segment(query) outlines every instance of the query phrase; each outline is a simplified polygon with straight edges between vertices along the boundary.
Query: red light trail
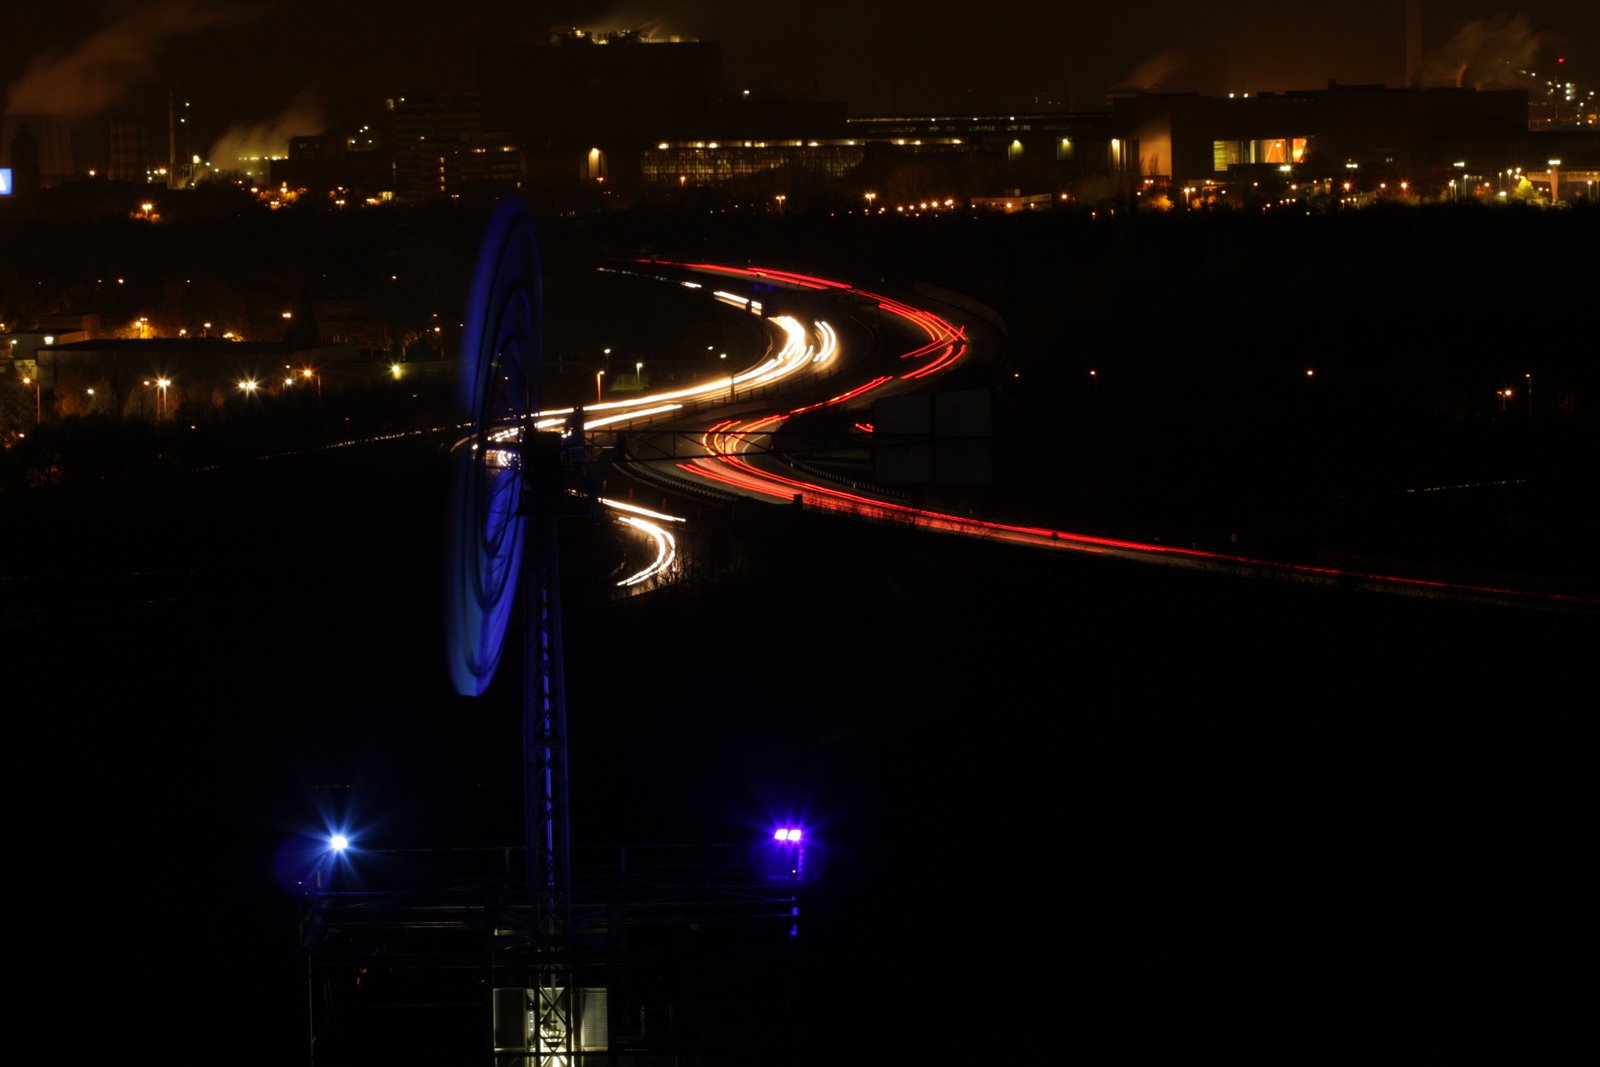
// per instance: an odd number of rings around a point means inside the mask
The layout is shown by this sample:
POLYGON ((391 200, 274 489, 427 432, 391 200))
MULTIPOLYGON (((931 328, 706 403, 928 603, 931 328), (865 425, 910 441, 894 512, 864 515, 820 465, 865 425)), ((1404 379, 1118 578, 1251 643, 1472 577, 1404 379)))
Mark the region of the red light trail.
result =
MULTIPOLYGON (((846 514, 867 520, 911 524, 923 529, 1049 549, 1084 552, 1242 576, 1490 601, 1581 608, 1600 608, 1600 598, 1327 567, 1078 533, 1041 526, 1007 523, 937 511, 760 468, 745 456, 752 446, 793 416, 857 400, 897 379, 879 374, 825 400, 748 420, 724 419, 705 430, 700 440, 707 454, 674 465, 678 471, 741 493, 846 514)), ((848 294, 902 320, 929 339, 896 358, 924 361, 897 380, 922 380, 949 369, 970 352, 965 329, 935 313, 834 280, 789 271, 699 263, 668 265, 681 268, 848 294)), ((855 429, 871 433, 870 424, 854 422, 855 429)))

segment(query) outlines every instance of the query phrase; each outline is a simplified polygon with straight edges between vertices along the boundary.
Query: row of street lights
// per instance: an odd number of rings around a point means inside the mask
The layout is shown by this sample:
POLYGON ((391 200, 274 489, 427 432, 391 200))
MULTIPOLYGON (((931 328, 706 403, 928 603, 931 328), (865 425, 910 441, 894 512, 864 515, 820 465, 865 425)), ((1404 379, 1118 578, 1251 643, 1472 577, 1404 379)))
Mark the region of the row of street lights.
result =
MULTIPOLYGON (((595 374, 597 403, 604 401, 603 386, 603 379, 607 372, 607 369, 599 369, 595 374)), ((635 389, 642 389, 642 375, 643 361, 635 361, 635 389)), ((608 362, 613 350, 608 347, 603 350, 603 355, 608 362)))

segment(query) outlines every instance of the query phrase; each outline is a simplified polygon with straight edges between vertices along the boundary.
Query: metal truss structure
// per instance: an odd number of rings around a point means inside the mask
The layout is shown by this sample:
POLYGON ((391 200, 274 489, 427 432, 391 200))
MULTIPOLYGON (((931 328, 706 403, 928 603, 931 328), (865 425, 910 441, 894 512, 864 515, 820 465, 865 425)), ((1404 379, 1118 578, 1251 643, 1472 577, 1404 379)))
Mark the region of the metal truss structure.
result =
POLYGON ((502 1067, 655 1063, 690 1055, 705 1063, 790 1063, 797 1058, 799 884, 784 870, 764 865, 747 845, 630 847, 579 853, 568 927, 554 959, 538 930, 540 893, 525 883, 527 871, 540 869, 520 848, 387 851, 353 857, 352 866, 364 872, 359 888, 318 887, 307 894, 301 927, 306 963, 311 1063, 326 1067, 432 1055, 502 1067))

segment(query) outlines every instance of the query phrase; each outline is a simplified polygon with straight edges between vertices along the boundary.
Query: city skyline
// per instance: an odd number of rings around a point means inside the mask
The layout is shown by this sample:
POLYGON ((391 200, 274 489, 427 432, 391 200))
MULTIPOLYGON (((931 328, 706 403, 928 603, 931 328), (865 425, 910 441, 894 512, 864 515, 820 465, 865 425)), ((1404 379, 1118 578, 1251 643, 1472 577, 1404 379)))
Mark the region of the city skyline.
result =
MULTIPOLYGON (((173 86, 193 96, 197 136, 208 141, 241 124, 269 124, 291 115, 299 126, 336 129, 370 114, 387 91, 472 86, 477 48, 486 43, 539 44, 561 27, 639 32, 721 43, 724 88, 845 103, 853 114, 980 112, 1012 108, 1081 109, 1101 106, 1106 92, 1121 89, 1218 93, 1317 88, 1329 82, 1404 85, 1407 64, 1404 8, 1375 0, 1344 5, 1336 12, 1289 12, 1254 3, 1228 22, 1178 5, 1109 10, 998 13, 980 21, 930 17, 913 4, 884 3, 861 15, 834 4, 766 5, 758 16, 728 4, 692 2, 652 9, 594 4, 516 6, 493 0, 453 6, 448 16, 424 5, 327 10, 296 0, 251 4, 167 0, 155 5, 106 4, 87 20, 81 10, 30 9, 13 22, 0 66, 8 113, 87 119, 141 108, 173 86)), ((1508 85, 1520 70, 1565 57, 1559 73, 1576 81, 1592 80, 1597 63, 1585 47, 1600 36, 1600 17, 1591 5, 1553 0, 1508 9, 1485 3, 1437 1, 1423 5, 1421 81, 1425 84, 1508 85)))

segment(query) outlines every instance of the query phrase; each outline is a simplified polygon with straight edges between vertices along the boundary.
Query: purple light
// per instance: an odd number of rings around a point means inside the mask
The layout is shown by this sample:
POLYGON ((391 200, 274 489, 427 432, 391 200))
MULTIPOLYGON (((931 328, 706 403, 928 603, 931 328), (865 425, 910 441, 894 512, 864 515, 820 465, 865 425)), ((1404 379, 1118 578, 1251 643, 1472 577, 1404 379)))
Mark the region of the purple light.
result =
POLYGON ((343 852, 349 845, 348 839, 345 835, 336 833, 331 836, 329 843, 332 850, 336 852, 343 852))
POLYGON ((780 842, 787 842, 798 843, 802 837, 802 831, 798 828, 781 827, 775 830, 773 840, 780 842))

